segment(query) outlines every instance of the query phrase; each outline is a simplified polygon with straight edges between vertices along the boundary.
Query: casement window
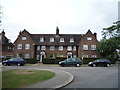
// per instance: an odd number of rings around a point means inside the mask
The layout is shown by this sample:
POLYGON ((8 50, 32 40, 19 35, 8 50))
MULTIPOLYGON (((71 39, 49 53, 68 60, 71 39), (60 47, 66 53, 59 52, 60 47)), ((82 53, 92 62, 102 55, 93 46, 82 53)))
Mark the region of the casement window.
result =
POLYGON ((55 46, 50 46, 50 50, 52 51, 55 50, 55 46))
POLYGON ((88 50, 88 45, 83 45, 83 50, 88 50))
POLYGON ((30 58, 30 55, 29 54, 25 54, 24 58, 30 58))
POLYGON ((18 44, 17 50, 18 49, 22 49, 22 44, 18 44))
POLYGON ((54 38, 50 38, 50 42, 54 42, 54 38))
POLYGON ((40 50, 40 46, 37 46, 37 50, 40 50))
POLYGON ((64 38, 60 38, 60 42, 64 42, 64 38))
POLYGON ((72 51, 72 46, 68 46, 67 49, 68 51, 72 51))
POLYGON ((88 58, 88 55, 83 55, 84 58, 88 58))
POLYGON ((46 46, 41 46, 41 50, 46 50, 46 46))
POLYGON ((59 51, 63 51, 63 46, 59 46, 59 51))
POLYGON ((96 45, 91 45, 91 50, 96 50, 96 45))
POLYGON ((87 37, 87 40, 92 40, 92 37, 87 37))
POLYGON ((44 38, 40 38, 40 42, 44 42, 44 38))
POLYGON ((26 40, 27 39, 24 35, 22 38, 22 40, 26 40))
POLYGON ((76 46, 75 47, 74 45, 73 50, 76 51, 76 46))
POLYGON ((98 55, 93 55, 90 57, 96 58, 97 56, 98 55))
POLYGON ((74 38, 70 38, 70 42, 74 42, 74 38))
POLYGON ((30 49, 30 44, 25 44, 25 48, 26 50, 30 49))

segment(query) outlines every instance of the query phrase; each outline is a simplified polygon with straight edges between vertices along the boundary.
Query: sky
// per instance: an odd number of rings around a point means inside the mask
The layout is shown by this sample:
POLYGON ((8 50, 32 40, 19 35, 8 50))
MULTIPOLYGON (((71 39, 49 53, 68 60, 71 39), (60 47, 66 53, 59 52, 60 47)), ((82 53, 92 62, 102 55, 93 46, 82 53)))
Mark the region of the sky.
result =
POLYGON ((19 34, 19 32, 25 29, 32 34, 55 34, 56 32, 56 26, 58 26, 60 31, 60 34, 85 34, 88 30, 89 28, 94 34, 96 31, 97 35, 97 39, 99 40, 102 39, 101 30, 102 32, 103 28, 106 28, 112 25, 113 23, 114 22, 118 20, 118 1, 120 0, 1 0, 2 10, 3 14, 2 15, 2 26, 0 27, 2 30, 3 28, 6 33, 5 35, 13 42, 16 40, 19 34))

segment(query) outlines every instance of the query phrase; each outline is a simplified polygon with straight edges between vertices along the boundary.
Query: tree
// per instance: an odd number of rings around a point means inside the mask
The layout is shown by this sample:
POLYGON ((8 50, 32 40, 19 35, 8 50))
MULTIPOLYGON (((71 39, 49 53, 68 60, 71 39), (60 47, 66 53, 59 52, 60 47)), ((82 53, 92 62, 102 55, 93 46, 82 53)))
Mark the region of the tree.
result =
POLYGON ((120 35, 119 37, 120 33, 117 32, 120 30, 120 23, 119 25, 120 21, 118 21, 112 24, 115 24, 107 28, 103 28, 102 34, 103 38, 98 44, 97 49, 99 52, 101 56, 101 57, 112 58, 117 58, 118 57, 116 53, 117 53, 116 50, 116 49, 120 49, 120 35))

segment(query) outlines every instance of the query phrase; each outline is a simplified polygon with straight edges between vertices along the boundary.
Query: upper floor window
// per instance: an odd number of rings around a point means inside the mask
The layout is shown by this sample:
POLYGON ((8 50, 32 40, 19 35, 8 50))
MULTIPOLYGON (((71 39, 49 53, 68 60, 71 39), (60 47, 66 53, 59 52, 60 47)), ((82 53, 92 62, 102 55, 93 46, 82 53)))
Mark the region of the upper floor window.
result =
POLYGON ((22 44, 18 44, 18 48, 17 46, 18 49, 22 49, 22 44))
POLYGON ((50 38, 50 42, 54 42, 54 38, 50 38))
POLYGON ((88 45, 83 45, 83 50, 88 50, 88 45))
POLYGON ((30 49, 30 44, 25 44, 25 49, 30 49))
POLYGON ((26 37, 24 36, 23 35, 22 40, 26 40, 26 37))
POLYGON ((40 38, 40 42, 44 42, 44 38, 40 38))
POLYGON ((92 40, 92 37, 87 37, 87 40, 92 40))
POLYGON ((62 51, 63 50, 63 46, 59 46, 59 50, 62 51))
POLYGON ((60 38, 60 42, 64 42, 64 38, 60 38))
POLYGON ((40 46, 37 46, 37 50, 40 50, 40 46))
POLYGON ((50 50, 55 50, 55 46, 50 46, 50 50))
POLYGON ((68 46, 67 49, 68 51, 72 51, 72 46, 68 46))
POLYGON ((73 50, 76 51, 76 46, 75 47, 74 45, 73 50))
POLYGON ((74 42, 74 38, 70 38, 70 42, 74 42))
POLYGON ((41 50, 46 50, 46 46, 41 46, 41 50))
POLYGON ((91 45, 91 50, 96 50, 96 45, 91 45))

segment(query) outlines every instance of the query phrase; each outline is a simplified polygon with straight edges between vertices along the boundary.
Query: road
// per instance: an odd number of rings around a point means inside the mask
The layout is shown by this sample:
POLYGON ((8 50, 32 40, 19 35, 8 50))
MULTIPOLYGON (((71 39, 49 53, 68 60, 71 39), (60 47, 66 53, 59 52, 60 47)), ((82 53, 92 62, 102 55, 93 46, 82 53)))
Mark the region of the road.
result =
POLYGON ((38 66, 21 66, 23 67, 17 66, 3 66, 3 70, 12 69, 18 69, 22 68, 29 69, 35 69, 39 68, 44 69, 57 69, 69 72, 72 74, 73 74, 74 78, 74 81, 70 84, 64 87, 65 88, 118 88, 118 67, 54 67, 38 66))

